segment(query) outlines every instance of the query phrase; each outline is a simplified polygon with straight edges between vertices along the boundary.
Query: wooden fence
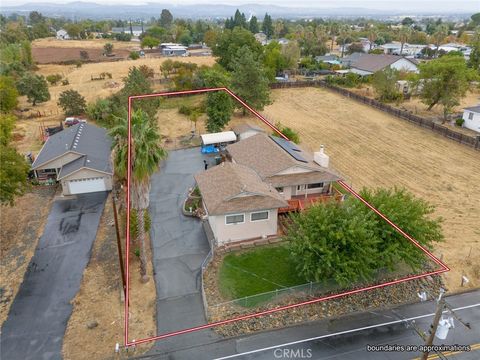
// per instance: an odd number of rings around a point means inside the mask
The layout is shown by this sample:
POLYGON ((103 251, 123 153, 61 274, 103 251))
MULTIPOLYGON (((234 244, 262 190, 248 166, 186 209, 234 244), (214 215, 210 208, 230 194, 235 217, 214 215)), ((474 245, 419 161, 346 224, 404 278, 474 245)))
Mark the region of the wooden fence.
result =
POLYGON ((326 88, 342 95, 353 99, 357 101, 368 105, 410 122, 444 136, 450 139, 471 147, 477 150, 480 150, 480 136, 474 136, 466 135, 430 120, 410 113, 410 112, 392 107, 377 100, 369 98, 365 96, 354 93, 352 91, 329 84, 321 80, 315 80, 311 81, 303 81, 283 82, 273 83, 269 86, 273 89, 291 88, 314 87, 316 86, 326 88))

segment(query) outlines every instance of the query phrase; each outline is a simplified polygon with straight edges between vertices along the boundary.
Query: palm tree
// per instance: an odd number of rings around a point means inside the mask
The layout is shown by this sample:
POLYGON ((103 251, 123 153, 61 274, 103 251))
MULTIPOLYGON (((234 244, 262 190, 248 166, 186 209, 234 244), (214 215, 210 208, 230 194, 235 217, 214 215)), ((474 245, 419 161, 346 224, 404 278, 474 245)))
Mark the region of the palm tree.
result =
POLYGON ((336 37, 338 34, 339 29, 339 25, 338 23, 333 21, 334 22, 330 22, 328 26, 328 32, 330 36, 331 40, 330 52, 333 52, 333 48, 336 37))
MULTIPOLYGON (((131 162, 132 166, 131 173, 131 189, 132 207, 137 210, 138 224, 137 239, 140 246, 140 273, 143 282, 147 282, 146 268, 147 260, 145 242, 146 235, 145 226, 145 213, 149 205, 150 181, 151 176, 157 171, 162 160, 166 158, 167 152, 162 148, 160 143, 161 137, 155 124, 151 121, 146 113, 142 110, 138 110, 133 112, 131 119, 131 162)), ((109 131, 113 139, 114 157, 114 162, 116 175, 124 179, 127 177, 128 140, 128 119, 120 118, 118 124, 109 131)))
POLYGON ((398 55, 402 56, 403 54, 403 49, 406 42, 407 42, 411 35, 411 28, 407 27, 402 27, 399 32, 398 35, 399 40, 401 44, 400 54, 398 55))
POLYGON ((369 49, 369 51, 371 51, 374 43, 377 40, 378 36, 378 32, 376 28, 372 26, 368 31, 369 49))
POLYGON ((339 37, 340 37, 342 41, 341 54, 341 58, 343 58, 345 53, 345 48, 347 41, 348 41, 351 34, 351 30, 349 26, 348 25, 344 25, 340 28, 339 33, 339 37))
POLYGON ((448 34, 448 28, 446 25, 442 24, 443 25, 438 26, 435 31, 432 35, 433 41, 434 39, 435 49, 435 53, 434 57, 438 57, 438 49, 441 44, 444 40, 445 38, 448 34))

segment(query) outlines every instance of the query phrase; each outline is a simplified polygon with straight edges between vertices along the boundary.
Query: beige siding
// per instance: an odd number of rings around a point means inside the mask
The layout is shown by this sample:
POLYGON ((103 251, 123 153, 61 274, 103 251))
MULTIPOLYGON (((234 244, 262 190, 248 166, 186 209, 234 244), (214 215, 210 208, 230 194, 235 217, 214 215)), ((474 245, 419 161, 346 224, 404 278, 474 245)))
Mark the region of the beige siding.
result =
POLYGON ((222 245, 226 243, 250 239, 262 237, 264 235, 269 236, 277 233, 277 209, 269 209, 269 220, 254 221, 250 221, 250 212, 243 213, 245 216, 245 222, 238 224, 226 224, 225 215, 209 216, 208 220, 214 233, 218 243, 218 245, 222 245))
POLYGON ((312 194, 321 193, 327 191, 328 188, 330 183, 328 182, 324 182, 324 186, 320 188, 316 188, 308 189, 307 190, 306 185, 300 185, 301 189, 299 191, 298 186, 293 186, 291 187, 292 195, 299 195, 312 194))
POLYGON ((82 156, 82 155, 76 153, 70 152, 64 154, 56 159, 50 161, 34 169, 36 170, 51 169, 60 169, 62 166, 75 160, 82 156))
POLYGON ((103 177, 105 182, 106 190, 112 190, 112 177, 111 175, 100 172, 90 169, 82 169, 62 179, 61 182, 64 195, 70 195, 70 189, 69 191, 68 181, 73 180, 92 178, 99 177, 103 177))
POLYGON ((308 169, 298 166, 293 166, 295 167, 291 167, 276 174, 274 175, 285 175, 292 174, 303 173, 312 172, 312 170, 308 169))

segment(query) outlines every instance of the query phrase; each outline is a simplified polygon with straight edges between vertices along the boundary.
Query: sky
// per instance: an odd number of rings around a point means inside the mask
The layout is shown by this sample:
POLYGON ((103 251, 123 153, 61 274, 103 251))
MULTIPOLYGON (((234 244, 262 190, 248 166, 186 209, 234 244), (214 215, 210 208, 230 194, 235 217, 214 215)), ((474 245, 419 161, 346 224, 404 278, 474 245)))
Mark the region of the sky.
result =
MULTIPOLYGON (((461 11, 474 12, 480 12, 480 0, 386 0, 382 1, 376 0, 344 0, 340 1, 322 0, 290 0, 162 0, 74 0, 76 1, 92 2, 102 4, 107 4, 111 5, 116 4, 144 4, 148 2, 163 3, 168 4, 172 8, 177 4, 220 4, 237 5, 253 3, 260 4, 273 4, 287 7, 291 7, 293 2, 295 7, 335 8, 356 7, 383 10, 404 10, 408 12, 423 11, 428 10, 429 12, 440 11, 451 11, 457 13, 461 11)), ((72 0, 0 0, 0 6, 18 5, 24 3, 60 3, 71 2, 72 0)))

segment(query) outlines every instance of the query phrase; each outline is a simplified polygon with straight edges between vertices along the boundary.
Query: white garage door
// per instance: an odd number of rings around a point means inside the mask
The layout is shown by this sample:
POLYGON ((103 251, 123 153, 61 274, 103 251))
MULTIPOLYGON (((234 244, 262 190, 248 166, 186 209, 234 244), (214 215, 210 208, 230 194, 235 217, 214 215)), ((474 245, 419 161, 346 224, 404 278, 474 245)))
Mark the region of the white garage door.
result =
POLYGON ((78 194, 96 192, 102 191, 106 191, 105 181, 103 177, 99 177, 95 178, 90 178, 74 180, 69 180, 69 186, 70 194, 78 194))

